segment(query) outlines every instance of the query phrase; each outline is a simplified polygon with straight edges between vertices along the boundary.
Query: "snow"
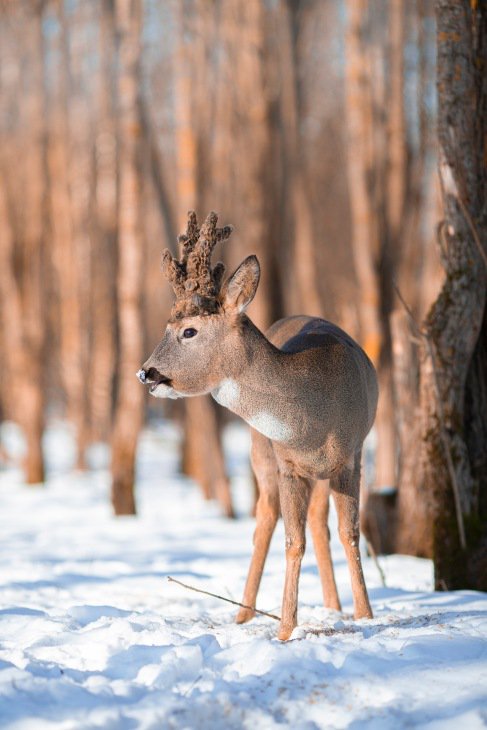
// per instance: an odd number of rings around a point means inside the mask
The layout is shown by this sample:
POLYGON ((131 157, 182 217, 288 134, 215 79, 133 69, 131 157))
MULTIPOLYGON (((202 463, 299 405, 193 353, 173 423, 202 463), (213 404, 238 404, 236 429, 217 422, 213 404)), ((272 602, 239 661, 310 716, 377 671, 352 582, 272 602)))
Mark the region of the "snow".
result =
MULTIPOLYGON (((221 517, 216 505, 203 502, 196 488, 177 474, 177 434, 167 423, 145 431, 138 451, 138 517, 113 519, 108 499, 107 451, 99 445, 90 454, 92 470, 84 474, 70 471, 74 457, 71 434, 63 425, 52 428, 46 439, 50 475, 46 489, 26 487, 13 466, 0 472, 1 513, 0 604, 0 727, 26 730, 96 728, 119 730, 170 728, 236 729, 241 728, 354 728, 380 730, 417 727, 433 730, 474 730, 487 726, 487 595, 468 591, 432 593, 432 568, 430 562, 396 555, 382 560, 388 587, 383 589, 374 563, 365 558, 365 573, 376 618, 354 622, 351 617, 351 595, 343 552, 332 524, 332 544, 344 615, 323 609, 313 550, 306 551, 301 579, 299 625, 289 643, 276 640, 277 622, 262 616, 241 627, 233 622, 236 609, 226 603, 185 589, 165 579, 169 575, 203 589, 240 600, 250 555, 253 521, 245 516, 233 523, 221 517)), ((238 511, 243 515, 250 504, 246 430, 232 426, 225 435, 238 511)), ((284 566, 282 524, 278 524, 257 606, 279 614, 284 566)), ((3 440, 11 452, 21 453, 13 430, 6 429, 3 440)))

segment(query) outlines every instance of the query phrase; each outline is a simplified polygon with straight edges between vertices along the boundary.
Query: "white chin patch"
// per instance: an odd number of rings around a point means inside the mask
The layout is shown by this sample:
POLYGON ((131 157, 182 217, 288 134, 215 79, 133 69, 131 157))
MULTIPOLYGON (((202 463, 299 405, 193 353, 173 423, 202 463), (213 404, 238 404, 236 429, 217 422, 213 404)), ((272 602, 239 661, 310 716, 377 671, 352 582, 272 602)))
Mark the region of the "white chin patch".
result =
POLYGON ((284 442, 289 440, 292 436, 292 429, 287 425, 271 414, 264 411, 262 411, 251 417, 248 422, 253 428, 261 433, 268 438, 274 441, 284 442))
POLYGON ((171 387, 163 384, 158 384, 154 390, 149 391, 151 396, 158 398, 166 398, 177 399, 183 396, 178 393, 171 387))
POLYGON ((221 405, 231 410, 237 406, 240 398, 240 388, 237 382, 228 377, 222 381, 218 387, 211 391, 212 397, 221 405))

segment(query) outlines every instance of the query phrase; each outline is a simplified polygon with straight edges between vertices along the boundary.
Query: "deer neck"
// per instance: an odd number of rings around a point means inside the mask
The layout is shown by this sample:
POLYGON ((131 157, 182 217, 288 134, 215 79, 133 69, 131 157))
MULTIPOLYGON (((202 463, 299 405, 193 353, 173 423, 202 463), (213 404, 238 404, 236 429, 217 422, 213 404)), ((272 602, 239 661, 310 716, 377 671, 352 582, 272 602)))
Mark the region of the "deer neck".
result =
POLYGON ((232 366, 229 370, 230 374, 211 393, 216 401, 241 417, 251 426, 264 435, 275 441, 287 442, 291 440, 293 435, 293 424, 289 414, 289 409, 283 408, 283 392, 289 395, 286 386, 292 384, 286 376, 289 365, 289 356, 278 349, 258 330, 248 318, 244 318, 238 345, 234 354, 232 366))

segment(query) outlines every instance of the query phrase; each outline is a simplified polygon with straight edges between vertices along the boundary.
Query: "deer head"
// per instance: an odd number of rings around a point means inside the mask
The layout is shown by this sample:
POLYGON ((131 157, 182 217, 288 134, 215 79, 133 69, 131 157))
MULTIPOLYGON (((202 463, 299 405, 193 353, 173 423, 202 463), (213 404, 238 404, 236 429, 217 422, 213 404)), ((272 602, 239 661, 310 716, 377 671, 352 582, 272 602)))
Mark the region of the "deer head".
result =
POLYGON ((175 398, 207 393, 216 388, 224 379, 234 376, 241 362, 239 351, 242 346, 239 335, 245 311, 255 295, 260 275, 259 263, 255 256, 248 256, 223 285, 225 267, 220 261, 212 268, 211 259, 216 242, 228 239, 232 231, 232 226, 217 228, 217 214, 211 211, 201 228, 198 227, 196 213, 189 211, 186 233, 179 236, 181 259, 174 258, 169 250, 164 251, 162 261, 163 273, 173 286, 175 299, 163 338, 137 375, 141 382, 148 385, 152 396, 175 398))

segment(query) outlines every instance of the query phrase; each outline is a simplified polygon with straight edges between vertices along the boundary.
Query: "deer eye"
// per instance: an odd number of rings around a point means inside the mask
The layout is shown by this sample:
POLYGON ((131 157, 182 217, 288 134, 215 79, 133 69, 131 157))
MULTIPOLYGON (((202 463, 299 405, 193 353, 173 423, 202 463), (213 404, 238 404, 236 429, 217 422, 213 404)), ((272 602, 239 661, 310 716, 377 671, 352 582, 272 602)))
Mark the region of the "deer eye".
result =
POLYGON ((188 339, 193 337, 197 334, 197 330, 194 328, 186 328, 183 332, 182 337, 188 339))

